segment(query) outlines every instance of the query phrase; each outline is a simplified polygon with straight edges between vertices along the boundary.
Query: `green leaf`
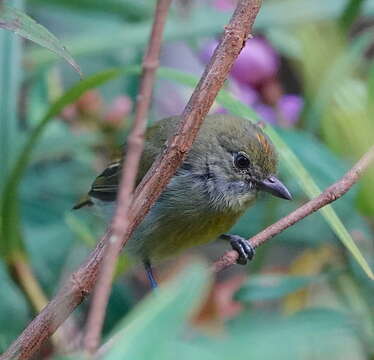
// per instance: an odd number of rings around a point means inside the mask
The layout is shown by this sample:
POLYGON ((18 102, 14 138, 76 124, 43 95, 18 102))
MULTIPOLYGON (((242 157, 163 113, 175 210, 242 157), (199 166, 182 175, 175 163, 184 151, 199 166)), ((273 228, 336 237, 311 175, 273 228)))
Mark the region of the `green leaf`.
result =
POLYGON ((340 24, 344 31, 345 29, 347 32, 356 19, 360 14, 362 10, 365 0, 348 0, 343 12, 339 20, 340 24))
POLYGON ((364 346, 358 335, 357 329, 353 320, 348 313, 340 312, 330 309, 310 309, 297 313, 292 316, 283 316, 266 306, 263 310, 259 307, 251 311, 243 311, 233 320, 226 324, 224 336, 221 336, 195 340, 201 346, 219 359, 225 360, 232 359, 289 360, 312 359, 327 359, 331 360, 350 359, 365 359, 364 352, 364 346))
POLYGON ((275 300, 283 297, 298 290, 305 288, 317 279, 316 277, 306 276, 276 275, 259 275, 257 276, 252 276, 241 288, 235 295, 235 300, 247 302, 269 300, 275 300))
MULTIPOLYGON (((0 154, 1 158, 0 185, 0 192, 2 192, 6 181, 6 176, 10 170, 15 156, 18 132, 18 102, 22 73, 22 48, 21 39, 10 32, 0 31, 0 154)), ((19 0, 14 3, 19 3, 19 0)), ((1 14, 0 21, 1 23, 1 14)))
POLYGON ((183 273, 170 283, 161 287, 155 291, 133 310, 131 314, 125 319, 118 333, 114 335, 115 343, 104 358, 106 360, 113 360, 132 359, 141 360, 164 359, 173 347, 173 341, 182 329, 186 321, 196 307, 202 300, 207 289, 208 277, 208 269, 204 266, 200 264, 193 264, 186 269, 183 273))
POLYGON ((82 76, 82 74, 79 66, 67 50, 57 38, 44 27, 36 22, 22 11, 15 8, 0 4, 0 27, 13 32, 46 48, 52 51, 64 59, 82 76))
POLYGON ((374 62, 373 62, 370 68, 368 80, 368 103, 369 115, 372 119, 374 116, 374 62))

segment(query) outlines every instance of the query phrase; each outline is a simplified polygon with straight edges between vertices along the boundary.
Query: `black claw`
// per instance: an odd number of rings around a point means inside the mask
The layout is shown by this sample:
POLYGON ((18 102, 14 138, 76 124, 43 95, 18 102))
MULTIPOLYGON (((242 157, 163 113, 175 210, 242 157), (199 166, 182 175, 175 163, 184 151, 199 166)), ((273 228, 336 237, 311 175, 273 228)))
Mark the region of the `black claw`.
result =
POLYGON ((239 256, 237 263, 241 265, 246 265, 248 261, 252 260, 253 257, 255 253, 255 249, 251 246, 247 240, 237 235, 225 235, 222 237, 228 240, 229 240, 232 247, 232 248, 238 252, 239 256))

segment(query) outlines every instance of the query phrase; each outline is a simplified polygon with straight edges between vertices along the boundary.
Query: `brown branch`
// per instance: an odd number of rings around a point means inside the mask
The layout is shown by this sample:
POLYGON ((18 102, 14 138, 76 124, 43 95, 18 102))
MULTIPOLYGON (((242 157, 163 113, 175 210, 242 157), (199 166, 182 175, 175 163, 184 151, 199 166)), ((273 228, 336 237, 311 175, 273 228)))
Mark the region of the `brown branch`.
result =
MULTIPOLYGON (((194 91, 182 115, 182 119, 178 130, 174 137, 168 141, 168 145, 163 154, 154 164, 137 189, 129 211, 128 225, 125 236, 121 241, 123 246, 137 226, 145 216, 185 157, 193 141, 202 122, 229 72, 234 61, 240 52, 250 34, 255 19, 261 4, 261 0, 240 0, 228 26, 226 27, 222 38, 198 85, 194 91)), ((22 360, 27 359, 38 350, 43 343, 61 324, 91 291, 95 283, 100 265, 105 253, 105 245, 111 233, 110 229, 99 242, 86 261, 77 271, 73 273, 68 281, 55 297, 31 323, 0 358, 0 360, 22 360)))
POLYGON ((105 255, 98 277, 97 283, 95 287, 91 306, 86 326, 86 331, 84 339, 84 348, 88 353, 93 354, 99 346, 102 328, 105 317, 106 309, 110 294, 112 281, 117 262, 117 258, 122 248, 121 240, 128 226, 128 211, 131 204, 132 196, 135 186, 139 163, 144 146, 144 136, 155 77, 155 72, 158 66, 163 32, 171 0, 158 0, 156 7, 153 25, 149 42, 149 46, 144 57, 138 98, 133 128, 128 138, 127 150, 127 154, 123 165, 117 206, 112 225, 112 235, 109 240, 105 255))
MULTIPOLYGON (((248 240, 249 243, 255 248, 259 246, 287 228, 330 203, 338 199, 342 196, 355 184, 362 174, 374 160, 374 147, 373 145, 352 168, 338 181, 326 189, 317 197, 311 200, 291 213, 265 229, 248 240)), ((239 255, 236 251, 232 250, 227 252, 217 261, 212 265, 213 271, 218 272, 236 263, 239 255)))

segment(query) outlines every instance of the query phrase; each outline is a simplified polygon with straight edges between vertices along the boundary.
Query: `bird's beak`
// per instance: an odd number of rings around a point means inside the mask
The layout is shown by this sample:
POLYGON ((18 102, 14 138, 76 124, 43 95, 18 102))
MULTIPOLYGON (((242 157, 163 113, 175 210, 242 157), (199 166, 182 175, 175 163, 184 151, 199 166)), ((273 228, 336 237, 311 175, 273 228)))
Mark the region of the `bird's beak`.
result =
POLYGON ((278 178, 273 175, 272 175, 260 182, 259 186, 260 190, 268 192, 277 197, 289 200, 292 200, 292 196, 287 188, 278 178))

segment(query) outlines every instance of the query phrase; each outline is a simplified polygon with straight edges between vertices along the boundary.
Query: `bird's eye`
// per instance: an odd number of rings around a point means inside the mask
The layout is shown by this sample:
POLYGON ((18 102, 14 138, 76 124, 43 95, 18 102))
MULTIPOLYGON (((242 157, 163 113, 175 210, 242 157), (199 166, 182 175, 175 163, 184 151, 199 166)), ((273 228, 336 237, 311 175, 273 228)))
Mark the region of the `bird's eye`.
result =
POLYGON ((243 170, 248 168, 250 164, 248 157, 241 153, 238 153, 235 158, 234 161, 235 166, 239 169, 243 170))

